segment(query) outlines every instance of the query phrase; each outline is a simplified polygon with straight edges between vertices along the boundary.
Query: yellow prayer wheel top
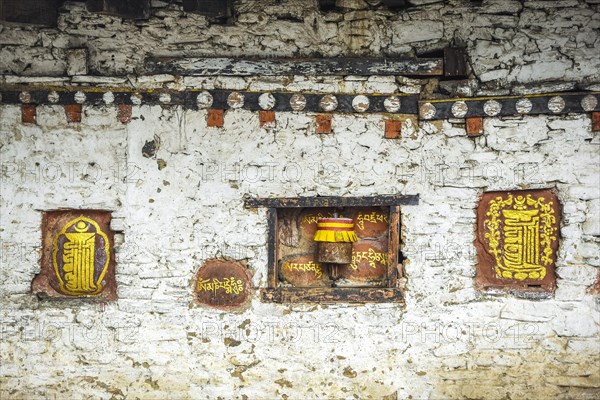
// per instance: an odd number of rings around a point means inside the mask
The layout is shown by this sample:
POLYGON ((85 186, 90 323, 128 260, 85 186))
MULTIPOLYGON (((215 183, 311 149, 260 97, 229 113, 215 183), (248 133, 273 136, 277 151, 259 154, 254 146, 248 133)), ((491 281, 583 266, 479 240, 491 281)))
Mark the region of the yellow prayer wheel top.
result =
POLYGON ((329 242, 333 243, 342 242, 349 243, 359 241, 354 231, 354 223, 352 219, 348 218, 319 218, 317 222, 317 230, 314 237, 314 241, 321 242, 329 242))

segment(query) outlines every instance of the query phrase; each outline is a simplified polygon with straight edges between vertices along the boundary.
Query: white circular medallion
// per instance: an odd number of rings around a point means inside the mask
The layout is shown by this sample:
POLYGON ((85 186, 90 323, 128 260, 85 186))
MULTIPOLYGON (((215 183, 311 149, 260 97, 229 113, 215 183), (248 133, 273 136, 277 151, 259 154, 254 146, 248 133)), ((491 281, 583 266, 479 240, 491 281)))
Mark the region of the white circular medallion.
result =
POLYGON ((171 102, 171 98, 170 94, 166 93, 161 93, 159 97, 159 101, 162 103, 169 103, 171 102))
POLYGON ((24 91, 19 94, 19 98, 22 103, 29 103, 31 100, 31 95, 29 92, 25 91, 24 91))
POLYGON ((563 98, 559 96, 553 96, 548 102, 548 108, 551 112, 555 113, 559 113, 563 110, 565 106, 565 102, 563 98))
POLYGON ((59 94, 55 91, 51 91, 48 95, 47 97, 49 102, 52 103, 56 103, 58 102, 60 98, 59 94))
POLYGON ((202 92, 197 95, 196 102, 198 109, 207 109, 211 107, 213 103, 213 96, 207 91, 203 91, 205 92, 202 92))
POLYGON ((359 95, 353 98, 352 105, 353 109, 358 112, 363 112, 367 111, 370 105, 370 101, 368 97, 364 95, 359 95))
POLYGON ((532 104, 530 100, 526 98, 520 98, 516 103, 516 109, 518 113, 523 114, 528 114, 532 109, 532 104))
POLYGON ((321 109, 327 112, 329 112, 333 111, 337 108, 338 104, 338 102, 336 96, 330 94, 322 97, 319 104, 320 104, 321 109))
POLYGON ((274 96, 270 93, 264 93, 259 96, 258 102, 260 107, 264 110, 270 110, 275 107, 276 101, 276 100, 274 96))
POLYGON ((142 101, 142 95, 139 93, 133 93, 130 97, 131 101, 133 105, 141 105, 142 101))
POLYGON ((483 109, 484 109, 485 114, 489 116, 495 116, 499 114, 502 108, 502 104, 495 100, 488 100, 484 105, 483 109))
POLYGON ((397 112, 400 110, 401 106, 401 101, 399 97, 397 96, 388 96, 384 101, 384 107, 388 112, 393 113, 397 112))
POLYGON ((304 95, 300 94, 295 94, 291 96, 290 101, 290 107, 295 111, 301 111, 305 108, 306 104, 306 99, 304 95))
POLYGON ((598 105, 598 101, 596 97, 592 95, 586 95, 581 101, 581 105, 584 111, 590 112, 594 110, 597 106, 598 105))
POLYGON ((115 98, 113 93, 111 92, 107 92, 103 94, 103 100, 106 105, 112 104, 113 103, 115 98))
POLYGON ((227 99, 227 104, 228 104, 230 108, 235 109, 242 108, 244 105, 244 95, 238 92, 233 92, 231 93, 230 93, 227 99))
POLYGON ((86 98, 86 97, 85 93, 81 91, 77 91, 74 96, 75 103, 82 104, 85 102, 86 98))
POLYGON ((453 103, 451 110, 453 115, 458 118, 462 118, 465 117, 468 111, 468 107, 466 103, 463 101, 457 101, 453 103))
POLYGON ((425 103, 421 106, 419 111, 421 118, 426 119, 431 119, 435 116, 436 112, 436 108, 430 103, 428 102, 426 103, 425 103))

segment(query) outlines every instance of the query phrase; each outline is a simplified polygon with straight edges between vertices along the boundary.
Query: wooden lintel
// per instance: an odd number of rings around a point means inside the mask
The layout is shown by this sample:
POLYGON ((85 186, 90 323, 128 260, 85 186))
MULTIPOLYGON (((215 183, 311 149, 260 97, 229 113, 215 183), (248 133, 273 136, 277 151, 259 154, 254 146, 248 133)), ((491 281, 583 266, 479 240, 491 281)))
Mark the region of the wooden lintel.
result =
POLYGON ((285 198, 248 198, 244 199, 244 207, 249 208, 267 207, 270 208, 290 208, 313 207, 349 207, 372 206, 388 206, 411 205, 418 205, 419 199, 419 195, 379 195, 381 196, 365 197, 307 197, 285 198))
POLYGON ((188 58, 165 58, 151 57, 146 59, 145 66, 148 73, 163 73, 179 75, 193 75, 210 76, 221 75, 226 76, 305 75, 357 75, 361 76, 382 75, 437 76, 443 75, 443 58, 425 58, 421 59, 399 58, 390 59, 372 58, 340 58, 318 59, 276 59, 204 58, 200 57, 188 58))
POLYGON ((150 0, 86 0, 86 6, 89 12, 93 12, 112 15, 116 15, 128 19, 146 19, 150 17, 150 0))
POLYGON ((232 16, 233 0, 183 0, 183 7, 184 11, 206 16, 208 17, 227 18, 232 16))
POLYGON ((454 48, 448 47, 444 49, 444 77, 461 78, 466 77, 468 73, 467 68, 467 57, 465 49, 461 48, 454 48))
POLYGON ((284 288, 266 288, 261 290, 261 298, 263 302, 284 303, 317 303, 321 304, 326 303, 374 303, 403 302, 404 298, 402 290, 398 288, 364 287, 344 288, 321 288, 313 287, 309 288, 301 287, 289 287, 284 288))
POLYGON ((0 0, 0 21, 12 22, 36 25, 52 27, 57 26, 57 18, 58 0, 0 0))

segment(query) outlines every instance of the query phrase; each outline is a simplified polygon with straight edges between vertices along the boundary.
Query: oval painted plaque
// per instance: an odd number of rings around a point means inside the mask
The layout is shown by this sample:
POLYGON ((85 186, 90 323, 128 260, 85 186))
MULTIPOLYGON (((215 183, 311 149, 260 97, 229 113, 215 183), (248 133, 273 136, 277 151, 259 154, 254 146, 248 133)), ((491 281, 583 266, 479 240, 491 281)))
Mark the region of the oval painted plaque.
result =
POLYGON ((194 289, 196 301, 201 304, 220 309, 226 309, 239 308, 245 305, 250 298, 251 290, 251 285, 250 276, 247 268, 239 262, 213 259, 206 261, 202 267, 197 271, 194 289))

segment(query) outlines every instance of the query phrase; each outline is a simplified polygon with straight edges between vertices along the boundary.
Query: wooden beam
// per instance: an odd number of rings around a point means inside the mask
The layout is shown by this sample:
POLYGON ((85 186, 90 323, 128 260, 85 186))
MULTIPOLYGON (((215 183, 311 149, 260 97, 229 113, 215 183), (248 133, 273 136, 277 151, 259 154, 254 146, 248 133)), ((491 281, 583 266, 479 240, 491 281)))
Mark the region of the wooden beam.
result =
POLYGON ((119 16, 128 19, 146 19, 150 17, 150 0, 87 0, 86 4, 88 11, 111 15, 119 16))
POLYGON ((408 6, 406 0, 382 0, 382 2, 388 9, 393 10, 400 10, 405 8, 408 6))
POLYGON ((340 288, 298 287, 282 287, 280 288, 270 288, 261 290, 261 299, 263 302, 286 303, 303 303, 307 302, 320 304, 341 302, 346 303, 373 303, 396 302, 403 302, 404 298, 402 290, 398 288, 365 287, 349 288, 340 288))
POLYGON ((192 57, 188 58, 172 58, 150 57, 145 61, 145 68, 148 73, 213 76, 218 75, 230 76, 275 75, 358 75, 362 76, 379 75, 439 76, 443 75, 443 58, 425 58, 421 59, 401 58, 388 59, 378 58, 283 59, 221 58, 192 57))
POLYGON ((183 0, 183 7, 184 11, 202 15, 209 17, 228 18, 232 16, 233 0, 183 0))
POLYGON ((462 78, 467 76, 467 55, 465 49, 461 48, 452 48, 448 47, 444 49, 444 77, 462 78))
POLYGON ((244 207, 249 208, 265 207, 274 208, 290 208, 313 207, 346 207, 369 206, 385 206, 408 205, 417 205, 419 200, 419 195, 381 195, 370 197, 307 197, 285 198, 253 198, 249 197, 244 200, 244 207))
POLYGON ((57 25, 57 18, 58 0, 0 0, 0 21, 12 22, 53 27, 57 25))
POLYGON ((325 11, 325 12, 334 10, 336 8, 335 5, 336 1, 334 0, 319 0, 319 7, 321 11, 325 11))

